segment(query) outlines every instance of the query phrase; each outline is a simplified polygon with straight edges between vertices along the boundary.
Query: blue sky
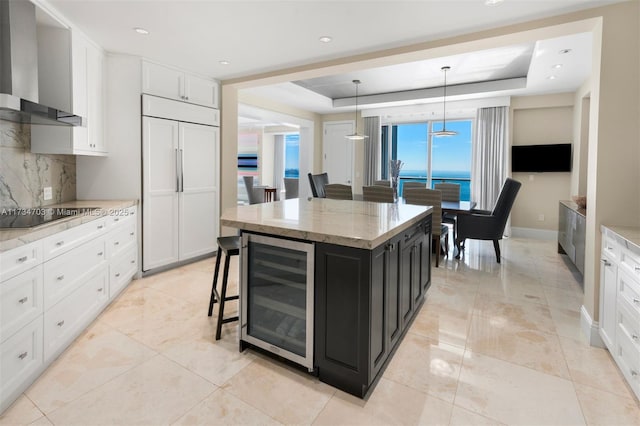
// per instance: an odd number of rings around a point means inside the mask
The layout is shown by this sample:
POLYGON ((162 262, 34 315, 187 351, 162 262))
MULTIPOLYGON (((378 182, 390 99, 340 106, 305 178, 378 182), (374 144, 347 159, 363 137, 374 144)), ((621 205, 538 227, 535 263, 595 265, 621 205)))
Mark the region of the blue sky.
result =
MULTIPOLYGON (((432 147, 433 154, 432 167, 434 171, 470 171, 471 163, 471 121, 447 121, 447 130, 453 130, 459 133, 455 136, 433 138, 432 147)), ((404 162, 403 171, 412 170, 426 170, 427 158, 426 149, 427 145, 428 127, 427 123, 398 124, 398 143, 397 158, 404 162)), ((443 122, 434 122, 434 130, 441 130, 443 122)))
POLYGON ((285 169, 298 169, 299 165, 299 134, 290 134, 285 136, 285 169))

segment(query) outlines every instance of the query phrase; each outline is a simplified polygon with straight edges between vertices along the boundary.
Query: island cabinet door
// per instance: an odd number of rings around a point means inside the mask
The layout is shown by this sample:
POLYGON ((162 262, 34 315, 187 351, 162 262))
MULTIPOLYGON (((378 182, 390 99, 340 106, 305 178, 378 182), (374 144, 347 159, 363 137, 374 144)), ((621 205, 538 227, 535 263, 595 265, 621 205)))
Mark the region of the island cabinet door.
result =
POLYGON ((370 327, 371 322, 370 311, 371 295, 370 291, 371 277, 371 251, 367 250, 320 243, 316 243, 315 252, 316 263, 315 278, 315 362, 320 380, 360 397, 364 396, 371 382, 370 369, 370 327))
POLYGON ((423 290, 423 295, 427 295, 425 294, 431 283, 431 257, 432 247, 431 216, 423 222, 422 234, 422 238, 420 242, 420 251, 419 255, 420 259, 420 280, 423 290))

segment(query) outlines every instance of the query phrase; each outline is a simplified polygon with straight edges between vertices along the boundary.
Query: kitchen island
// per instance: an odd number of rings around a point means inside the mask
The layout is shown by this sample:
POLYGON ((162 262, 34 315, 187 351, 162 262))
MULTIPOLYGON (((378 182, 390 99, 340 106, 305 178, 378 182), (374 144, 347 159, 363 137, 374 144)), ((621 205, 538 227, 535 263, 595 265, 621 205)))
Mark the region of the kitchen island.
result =
POLYGON ((240 348, 255 346, 293 361, 316 373, 320 380, 359 397, 365 397, 387 364, 423 301, 431 280, 431 207, 423 206, 314 198, 309 200, 296 199, 231 208, 222 214, 221 225, 238 228, 242 234, 240 308, 240 348))

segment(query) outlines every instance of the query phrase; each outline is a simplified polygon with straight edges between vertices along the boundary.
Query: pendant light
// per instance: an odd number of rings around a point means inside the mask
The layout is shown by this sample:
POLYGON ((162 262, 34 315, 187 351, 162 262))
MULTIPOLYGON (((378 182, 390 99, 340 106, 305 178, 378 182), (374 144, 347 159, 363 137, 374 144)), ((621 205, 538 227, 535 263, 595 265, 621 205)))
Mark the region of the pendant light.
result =
POLYGON ((355 94, 356 92, 355 99, 355 132, 352 134, 346 135, 345 137, 350 140, 363 140, 368 138, 368 136, 367 135, 359 134, 357 130, 358 116, 358 85, 361 83, 360 80, 353 80, 352 82, 354 83, 355 87, 355 94))
POLYGON ((440 69, 444 72, 444 85, 443 108, 443 127, 441 131, 432 132, 432 136, 439 136, 444 137, 457 135, 457 131, 451 131, 446 129, 446 92, 447 86, 446 73, 450 70, 450 66, 444 66, 440 69))

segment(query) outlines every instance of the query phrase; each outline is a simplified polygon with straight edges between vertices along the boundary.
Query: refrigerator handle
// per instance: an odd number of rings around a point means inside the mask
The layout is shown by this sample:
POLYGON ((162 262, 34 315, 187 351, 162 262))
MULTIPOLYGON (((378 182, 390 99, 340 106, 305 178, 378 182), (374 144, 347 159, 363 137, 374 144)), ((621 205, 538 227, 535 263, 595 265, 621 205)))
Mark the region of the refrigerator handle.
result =
POLYGON ((184 164, 183 151, 181 148, 180 151, 180 192, 184 192, 184 164))
POLYGON ((175 151, 175 155, 176 177, 176 192, 180 192, 180 180, 178 155, 178 150, 176 147, 175 151))

